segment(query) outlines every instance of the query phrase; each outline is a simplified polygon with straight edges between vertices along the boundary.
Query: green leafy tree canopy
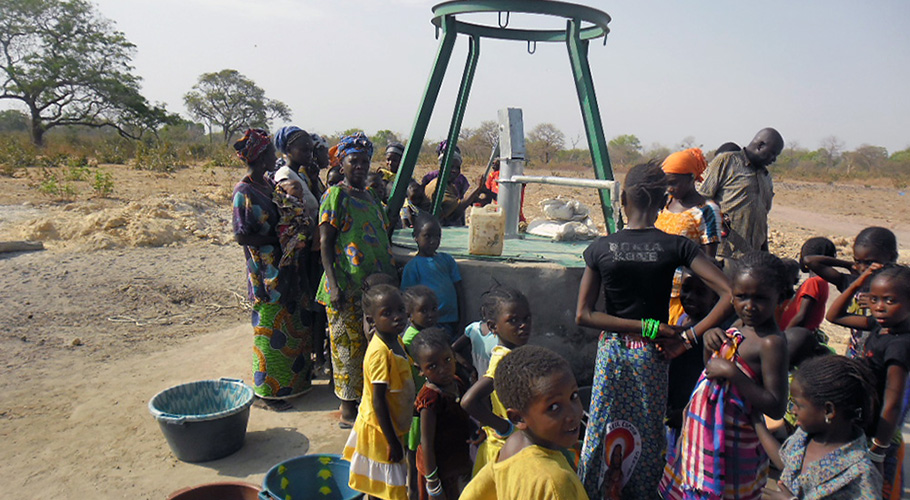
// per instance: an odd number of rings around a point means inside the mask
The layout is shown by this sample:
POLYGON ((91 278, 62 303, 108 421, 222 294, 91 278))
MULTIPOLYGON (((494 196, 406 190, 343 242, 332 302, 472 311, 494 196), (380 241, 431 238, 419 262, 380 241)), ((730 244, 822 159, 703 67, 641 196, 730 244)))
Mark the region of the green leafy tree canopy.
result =
POLYGON ((31 140, 37 145, 43 145, 44 135, 49 129, 60 126, 77 125, 93 127, 113 127, 124 137, 137 138, 146 130, 154 129, 173 118, 159 105, 151 105, 139 92, 140 78, 132 73, 131 57, 135 47, 122 33, 113 29, 112 23, 100 15, 91 3, 85 0, 0 0, 0 91, 0 99, 19 100, 29 111, 31 140))
POLYGON ((203 73, 190 91, 184 95, 184 102, 191 115, 196 119, 205 122, 211 129, 214 125, 221 129, 225 143, 229 142, 232 136, 241 130, 251 127, 267 128, 273 119, 280 118, 286 120, 291 120, 291 109, 283 102, 265 97, 265 91, 244 75, 233 69, 225 69, 216 73, 203 73))

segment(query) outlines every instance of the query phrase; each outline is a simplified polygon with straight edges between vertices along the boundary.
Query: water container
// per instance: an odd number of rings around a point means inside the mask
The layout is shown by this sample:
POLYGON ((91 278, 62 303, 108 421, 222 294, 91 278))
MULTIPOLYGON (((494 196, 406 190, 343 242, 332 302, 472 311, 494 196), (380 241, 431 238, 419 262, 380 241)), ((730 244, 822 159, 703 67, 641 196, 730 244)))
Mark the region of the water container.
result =
POLYGON ((470 219, 468 249, 469 253, 475 255, 481 255, 498 256, 502 254, 505 228, 505 215, 500 206, 492 204, 482 207, 473 207, 470 219))

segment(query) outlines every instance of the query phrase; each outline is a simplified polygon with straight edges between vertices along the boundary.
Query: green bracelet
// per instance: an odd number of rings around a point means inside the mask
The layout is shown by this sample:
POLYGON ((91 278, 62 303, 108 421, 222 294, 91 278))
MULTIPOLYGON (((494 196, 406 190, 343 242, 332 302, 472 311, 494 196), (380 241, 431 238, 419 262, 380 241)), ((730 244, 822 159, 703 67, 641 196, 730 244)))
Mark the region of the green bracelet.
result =
POLYGON ((649 319, 641 319, 642 327, 642 337, 653 340, 657 337, 659 331, 659 327, 660 323, 658 320, 649 318, 649 319))

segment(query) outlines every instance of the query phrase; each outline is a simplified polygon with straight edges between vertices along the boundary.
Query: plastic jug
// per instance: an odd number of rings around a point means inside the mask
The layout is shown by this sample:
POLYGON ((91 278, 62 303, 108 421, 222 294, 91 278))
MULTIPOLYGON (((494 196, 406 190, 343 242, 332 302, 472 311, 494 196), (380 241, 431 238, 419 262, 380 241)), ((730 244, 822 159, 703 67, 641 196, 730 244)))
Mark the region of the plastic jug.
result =
POLYGON ((500 206, 491 204, 483 207, 472 207, 469 228, 468 250, 470 254, 481 255, 498 256, 502 254, 505 228, 505 215, 500 206))

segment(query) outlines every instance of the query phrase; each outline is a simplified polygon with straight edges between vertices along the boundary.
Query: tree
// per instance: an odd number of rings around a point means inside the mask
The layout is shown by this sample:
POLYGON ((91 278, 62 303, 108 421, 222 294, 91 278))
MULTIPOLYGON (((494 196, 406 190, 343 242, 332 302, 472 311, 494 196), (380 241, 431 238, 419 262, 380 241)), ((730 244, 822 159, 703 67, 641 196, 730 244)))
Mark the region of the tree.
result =
POLYGON ((822 139, 821 144, 821 148, 827 156, 825 158, 826 162, 826 166, 830 168, 835 166, 839 160, 845 143, 833 134, 822 139))
POLYGON ((886 148, 867 144, 863 144, 851 152, 844 152, 842 156, 846 165, 846 173, 849 174, 859 171, 872 172, 881 172, 882 168, 886 165, 889 158, 886 148))
POLYGON ((125 137, 138 138, 144 130, 154 129, 173 118, 159 105, 151 105, 139 93, 140 78, 132 73, 131 56, 135 47, 85 0, 0 0, 0 81, 0 99, 20 100, 28 108, 31 138, 36 145, 43 145, 44 134, 53 127, 72 125, 95 127, 112 127, 125 137))
POLYGON ((28 116, 20 111, 14 110, 5 110, 0 112, 0 132, 20 132, 28 130, 28 116))
POLYGON ((541 123, 536 126, 529 132, 528 137, 529 140, 528 149, 543 155, 545 164, 549 162, 555 156, 557 152, 564 149, 565 145, 565 135, 551 123, 541 123))
POLYGON ((640 160, 642 155, 642 146, 640 141, 635 135, 628 134, 615 137, 608 142, 608 149, 611 160, 618 165, 626 167, 631 165, 640 160))
POLYGON ((388 145, 394 142, 400 142, 397 135, 393 132, 389 130, 379 130, 375 135, 370 138, 374 148, 374 156, 376 156, 377 160, 384 162, 386 149, 388 145))
POLYGON ((243 129, 251 127, 267 128, 275 117, 290 121, 291 113, 290 108, 282 102, 265 97, 265 92, 250 79, 233 69, 225 69, 216 73, 203 73, 190 91, 184 95, 184 102, 191 115, 198 120, 205 122, 211 131, 214 125, 221 129, 224 141, 228 143, 233 135, 243 129))

